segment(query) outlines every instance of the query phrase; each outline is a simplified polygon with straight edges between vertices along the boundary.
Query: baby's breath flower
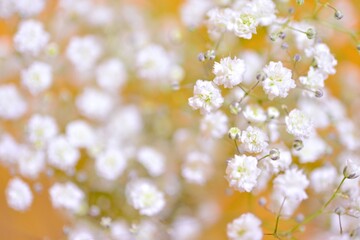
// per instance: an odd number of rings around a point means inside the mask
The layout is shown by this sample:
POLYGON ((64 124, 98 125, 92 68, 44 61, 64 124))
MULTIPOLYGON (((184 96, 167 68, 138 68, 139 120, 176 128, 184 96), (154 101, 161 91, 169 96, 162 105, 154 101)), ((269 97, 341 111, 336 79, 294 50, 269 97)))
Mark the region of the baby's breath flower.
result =
POLYGON ((261 170, 257 166, 258 160, 254 157, 243 155, 235 155, 234 158, 230 159, 227 166, 226 171, 226 178, 228 181, 230 186, 235 189, 241 192, 251 192, 254 187, 255 187, 257 183, 257 179, 260 174, 261 170))
POLYGON ((0 85, 0 118, 7 120, 12 120, 17 119, 24 115, 27 109, 27 105, 24 99, 20 94, 17 89, 15 85, 11 84, 6 84, 8 85, 0 85))
POLYGON ((49 191, 51 202, 54 208, 63 208, 72 212, 75 213, 79 212, 83 204, 84 204, 85 196, 82 190, 76 186, 76 185, 71 182, 67 182, 62 184, 60 183, 55 183, 49 190, 49 191))
POLYGON ((314 129, 313 125, 310 118, 307 116, 301 111, 297 109, 293 109, 289 114, 289 115, 285 117, 286 127, 288 128, 286 128, 288 132, 296 137, 303 139, 303 138, 307 138, 313 133, 314 129))
POLYGON ((29 185, 19 178, 15 178, 11 179, 7 186, 6 191, 6 197, 8 205, 15 210, 20 211, 24 211, 28 209, 31 205, 33 200, 33 196, 31 191, 29 185))
POLYGON ((211 159, 207 154, 195 151, 193 151, 188 154, 182 166, 182 175, 188 182, 201 185, 204 185, 209 178, 210 178, 213 172, 213 169, 211 159))
POLYGON ((45 115, 35 114, 29 120, 27 124, 27 136, 29 141, 35 145, 35 147, 40 148, 44 148, 50 140, 54 138, 58 133, 58 127, 56 122, 54 118, 50 116, 45 115))
POLYGON ((208 81, 201 80, 197 80, 197 81, 194 87, 194 96, 188 99, 189 105, 194 109, 200 109, 201 114, 206 114, 211 112, 220 108, 224 101, 223 97, 221 96, 221 92, 212 82, 208 81))
POLYGON ((22 77, 22 84, 29 90, 32 95, 36 95, 41 92, 42 92, 50 87, 52 83, 52 73, 51 66, 46 63, 40 62, 33 62, 29 67, 28 69, 22 71, 21 75, 22 77))
POLYGON ((244 73, 246 69, 245 68, 245 64, 243 60, 235 57, 233 59, 229 57, 228 57, 220 59, 220 63, 216 61, 213 68, 213 72, 216 76, 214 80, 214 84, 215 83, 218 85, 222 85, 226 88, 231 88, 237 85, 242 82, 244 73))
POLYGON ((230 240, 238 240, 242 239, 251 240, 259 240, 263 238, 263 235, 261 227, 261 222, 256 216, 251 213, 244 213, 246 214, 242 214, 239 218, 237 218, 227 225, 227 235, 230 240))
POLYGON ((217 111, 217 112, 206 114, 202 119, 200 123, 200 129, 202 133, 206 136, 210 136, 215 138, 219 138, 223 137, 226 133, 228 128, 228 119, 226 115, 222 112, 221 111, 217 111))
POLYGON ((242 131, 241 135, 240 140, 243 144, 242 146, 244 147, 245 151, 252 153, 259 153, 263 151, 268 145, 268 138, 266 134, 260 129, 256 127, 249 126, 246 130, 242 131))
POLYGON ((96 171, 98 175, 108 180, 114 180, 120 176, 122 174, 126 167, 127 163, 127 161, 124 155, 119 149, 113 148, 108 148, 102 153, 101 153, 96 157, 95 164, 96 171))
POLYGON ((266 65, 263 71, 266 75, 266 79, 262 82, 263 88, 265 92, 268 96, 270 100, 274 99, 276 97, 286 98, 288 95, 289 90, 296 87, 295 82, 292 78, 292 74, 290 70, 284 67, 283 66, 281 62, 271 62, 267 65, 266 65))
POLYGON ((137 159, 147 170, 151 176, 155 177, 159 176, 163 174, 165 170, 165 156, 160 152, 153 148, 146 146, 139 148, 137 155, 137 159))

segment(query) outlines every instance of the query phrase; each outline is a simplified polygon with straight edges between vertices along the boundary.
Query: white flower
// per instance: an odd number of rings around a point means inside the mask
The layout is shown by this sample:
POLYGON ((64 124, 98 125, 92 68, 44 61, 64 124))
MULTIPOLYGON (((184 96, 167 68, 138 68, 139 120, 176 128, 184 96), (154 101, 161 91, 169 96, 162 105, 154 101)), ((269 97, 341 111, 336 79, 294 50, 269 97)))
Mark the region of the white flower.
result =
POLYGON ((6 191, 6 197, 8 205, 15 210, 20 211, 24 211, 28 209, 31 205, 33 200, 33 196, 29 186, 28 185, 28 184, 23 181, 19 178, 15 178, 11 179, 7 186, 6 191))
POLYGON ((324 87, 324 81, 326 80, 326 76, 321 72, 319 70, 312 67, 311 66, 308 72, 308 75, 306 76, 299 77, 299 80, 302 84, 310 89, 315 91, 324 87))
POLYGON ((99 27, 107 27, 111 24, 114 19, 114 8, 113 10, 110 6, 106 6, 105 4, 96 4, 96 7, 93 7, 90 11, 90 12, 87 16, 87 20, 91 25, 99 27))
POLYGON ((300 170, 293 168, 286 170, 285 173, 279 175, 275 178, 273 182, 274 192, 275 192, 282 196, 282 197, 281 201, 283 198, 289 199, 293 199, 298 201, 302 201, 308 197, 305 191, 309 184, 309 182, 305 174, 300 170))
POLYGON ((176 218, 172 224, 172 226, 170 234, 172 240, 192 240, 199 239, 199 237, 201 233, 202 228, 201 224, 198 219, 188 216, 181 216, 176 218))
POLYGON ((353 159, 347 159, 346 161, 346 165, 343 171, 344 176, 350 179, 354 179, 359 177, 360 175, 360 165, 352 160, 353 159))
POLYGON ((50 87, 52 83, 52 72, 51 67, 49 64, 35 61, 30 65, 28 69, 22 71, 21 76, 22 80, 22 84, 29 90, 32 95, 36 95, 41 92, 42 92, 50 87))
POLYGON ((261 161, 259 165, 264 165, 269 167, 270 172, 276 174, 289 168, 292 162, 292 156, 290 151, 285 147, 281 145, 280 146, 276 148, 278 149, 280 153, 279 155, 279 159, 278 159, 274 161, 268 160, 261 161))
POLYGON ((71 182, 67 182, 62 184, 60 183, 55 183, 49 190, 49 192, 52 204, 54 208, 63 208, 70 211, 74 213, 79 212, 83 204, 85 196, 82 190, 77 187, 76 185, 71 182))
POLYGON ((305 22, 290 22, 290 26, 301 31, 291 31, 295 38, 295 42, 298 49, 302 50, 307 49, 313 46, 315 41, 315 39, 309 39, 306 34, 303 34, 310 28, 315 29, 314 27, 309 24, 305 22))
POLYGON ((164 80, 164 78, 168 77, 171 64, 171 60, 169 55, 163 47, 159 45, 148 45, 139 51, 136 56, 136 63, 137 73, 140 78, 151 81, 156 82, 164 80))
POLYGON ((314 169, 311 173, 310 177, 311 187, 317 193, 322 193, 331 192, 334 188, 337 178, 337 172, 335 168, 331 165, 327 165, 322 167, 314 169))
POLYGON ((226 31, 232 31, 233 27, 233 17, 236 13, 231 9, 227 8, 223 9, 219 8, 214 8, 207 12, 207 15, 208 19, 206 23, 207 23, 208 31, 210 35, 213 39, 217 39, 222 35, 220 34, 226 31))
POLYGON ((320 72, 321 71, 327 78, 327 75, 331 74, 335 74, 336 72, 335 66, 337 65, 337 61, 333 55, 331 53, 329 48, 326 44, 322 43, 318 43, 312 48, 307 50, 306 53, 307 56, 313 56, 316 62, 316 66, 320 72))
POLYGON ((206 136, 211 136, 215 138, 219 138, 223 137, 226 133, 228 129, 228 119, 226 115, 222 112, 221 111, 217 111, 217 112, 207 114, 202 117, 200 124, 200 129, 202 133, 206 136))
POLYGON ((49 142, 47 155, 48 153, 48 158, 49 164, 53 166, 62 170, 70 170, 75 167, 79 159, 80 155, 79 151, 69 143, 69 142, 65 136, 57 136, 57 137, 53 139, 49 142))
POLYGON ((66 56, 75 67, 79 71, 85 71, 89 70, 93 67, 100 56, 102 52, 101 46, 93 36, 87 36, 83 37, 73 37, 70 41, 66 50, 66 56))
POLYGON ((44 170, 45 166, 45 156, 44 152, 40 151, 30 151, 29 149, 25 148, 21 153, 20 158, 19 156, 18 163, 19 171, 22 176, 27 177, 34 179, 38 176, 41 171, 44 170))
POLYGON ((218 85, 224 85, 225 88, 231 88, 237 85, 242 82, 244 73, 245 71, 245 64, 243 60, 235 57, 233 59, 229 57, 228 57, 220 59, 220 63, 216 62, 215 63, 213 68, 213 72, 216 76, 214 80, 212 81, 218 85))
POLYGON ((123 64, 120 60, 114 58, 106 61, 97 67, 96 72, 96 80, 98 85, 105 90, 109 91, 110 92, 115 92, 126 82, 127 78, 127 74, 125 68, 123 64))
POLYGON ((226 177, 231 187, 241 192, 251 192, 257 183, 257 179, 260 174, 261 170, 257 166, 258 161, 255 157, 243 155, 239 156, 240 155, 235 155, 235 157, 229 160, 227 165, 226 172, 226 177))
POLYGON ((14 1, 14 6, 17 12, 23 17, 28 17, 33 16, 38 14, 44 9, 45 5, 45 0, 22 0, 20 1, 14 1))
MULTIPOLYGON (((68 235, 68 240, 97 240, 91 232, 87 229, 78 229, 76 230, 72 230, 68 235)), ((77 0, 80 1, 82 0, 77 0)))
POLYGON ((258 25, 258 21, 254 15, 250 13, 235 13, 233 17, 233 29, 232 29, 235 35, 241 38, 247 39, 251 39, 252 38, 252 34, 256 34, 256 28, 258 25))
POLYGON ((54 118, 50 116, 42 115, 38 114, 34 114, 29 120, 27 124, 27 136, 28 140, 32 143, 38 148, 42 148, 52 139, 58 134, 58 128, 54 118))
POLYGON ((246 70, 244 74, 243 83, 247 84, 251 84, 256 80, 256 76, 259 71, 260 71, 264 64, 264 57, 255 51, 247 50, 245 50, 240 53, 240 57, 244 60, 246 68, 246 70))
POLYGON ((183 164, 182 165, 181 173, 187 182, 196 184, 203 185, 208 181, 212 174, 213 170, 211 159, 207 154, 195 151, 188 153, 183 164))
POLYGON ((41 22, 34 20, 27 20, 22 22, 21 21, 19 28, 14 37, 14 45, 16 50, 22 53, 28 53, 35 56, 39 54, 41 50, 45 47, 49 40, 49 34, 45 31, 41 22))
POLYGON ((0 118, 2 118, 6 120, 12 120, 17 119, 24 115, 27 109, 27 105, 25 101, 21 95, 19 93, 15 85, 11 84, 6 84, 8 85, 4 85, 0 86, 0 118))
POLYGON ((113 98, 104 92, 97 90, 93 88, 85 88, 81 94, 76 98, 76 105, 79 110, 81 114, 93 120, 102 120, 106 118, 109 114, 114 106, 113 98))
POLYGON ((188 99, 188 102, 190 106, 194 109, 200 109, 200 112, 203 114, 209 113, 220 108, 224 101, 223 97, 221 96, 221 92, 212 82, 208 81, 201 80, 197 80, 194 89, 193 94, 194 92, 194 96, 188 99))
POLYGON ((131 205, 140 212, 141 215, 149 216, 153 216, 159 213, 163 209, 165 205, 165 201, 164 194, 160 191, 158 189, 155 185, 148 181, 143 179, 139 179, 131 182, 126 186, 126 196, 130 205, 131 205))
POLYGON ((265 122, 267 118, 267 116, 264 110, 260 105, 256 104, 247 104, 243 112, 244 117, 245 117, 247 121, 258 123, 265 122))
POLYGON ((240 216, 227 225, 227 235, 230 240, 261 240, 263 236, 262 230, 261 227, 261 222, 256 216, 251 213, 245 213, 240 216))
POLYGON ((205 15, 208 10, 212 5, 212 3, 207 0, 187 0, 186 2, 185 0, 181 7, 180 12, 182 22, 188 27, 191 28, 195 28, 199 26, 204 18, 205 15))
POLYGON ((337 108, 335 107, 337 106, 331 106, 330 109, 331 112, 328 112, 328 106, 324 105, 324 103, 328 105, 332 103, 328 99, 322 98, 320 103, 319 99, 311 98, 301 98, 298 102, 298 106, 300 110, 304 112, 307 116, 311 116, 311 117, 314 127, 319 128, 324 128, 330 125, 330 118, 333 111, 337 111, 339 112, 335 114, 340 114, 341 110, 337 108))
POLYGON ((312 134, 314 130, 313 125, 311 119, 307 116, 301 111, 297 109, 293 109, 289 114, 289 115, 285 117, 286 127, 287 132, 295 136, 296 137, 303 139, 303 138, 307 138, 312 134))
POLYGON ((137 159, 147 170, 152 177, 156 177, 161 175, 164 173, 165 169, 165 158, 162 153, 153 148, 145 146, 140 148, 137 154, 137 159))
POLYGON ((246 130, 242 131, 240 138, 240 141, 243 143, 242 146, 245 150, 246 151, 252 153, 259 153, 263 151, 268 145, 268 136, 260 129, 256 127, 249 126, 246 130))
POLYGON ((316 136, 311 136, 310 138, 306 139, 303 140, 303 147, 302 149, 298 151, 294 150, 293 153, 294 155, 299 157, 300 164, 301 163, 305 163, 314 162, 318 160, 322 157, 322 155, 326 153, 327 147, 327 145, 320 137, 316 136))
POLYGON ((265 92, 268 96, 270 100, 274 99, 276 97, 286 98, 288 95, 289 90, 296 87, 295 82, 292 78, 292 71, 284 67, 283 66, 281 62, 272 62, 272 60, 269 64, 264 67, 263 71, 266 76, 266 79, 262 82, 263 88, 265 92))
POLYGON ((21 153, 22 146, 17 143, 11 135, 7 134, 2 134, 0 138, 0 162, 7 164, 10 163, 15 163, 19 157, 21 153))
POLYGON ((67 124, 66 129, 66 136, 70 144, 75 147, 88 147, 94 144, 96 136, 95 135, 94 129, 86 122, 81 120, 76 120, 67 124))
POLYGON ((104 151, 104 152, 100 154, 96 157, 95 166, 97 174, 102 177, 108 180, 114 180, 120 176, 122 174, 126 167, 127 163, 127 161, 124 155, 120 150, 113 148, 109 148, 104 151))
POLYGON ((275 11, 276 13, 276 7, 273 1, 271 0, 256 0, 249 3, 250 4, 251 4, 250 8, 252 8, 252 11, 255 16, 259 22, 260 25, 264 26, 268 26, 272 23, 273 23, 276 18, 275 11))
POLYGON ((12 0, 1 0, 0 3, 0 18, 10 18, 13 14, 15 12, 14 5, 14 1, 12 0))
POLYGON ((115 240, 131 240, 133 239, 132 235, 130 231, 130 228, 126 222, 122 220, 118 220, 113 222, 112 222, 110 226, 110 231, 111 237, 115 240))

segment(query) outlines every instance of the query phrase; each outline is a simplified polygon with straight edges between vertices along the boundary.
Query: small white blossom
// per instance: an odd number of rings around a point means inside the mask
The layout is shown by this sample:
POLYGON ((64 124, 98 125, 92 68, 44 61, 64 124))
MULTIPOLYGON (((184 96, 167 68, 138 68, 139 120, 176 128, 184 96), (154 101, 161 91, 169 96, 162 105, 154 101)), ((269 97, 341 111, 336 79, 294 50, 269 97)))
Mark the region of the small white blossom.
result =
POLYGON ((232 22, 233 20, 232 30, 236 36, 246 39, 250 39, 252 38, 252 34, 256 34, 257 33, 256 29, 258 25, 258 20, 254 14, 249 12, 249 13, 242 12, 244 13, 242 13, 234 12, 232 22))
POLYGON ((306 53, 307 56, 313 56, 316 62, 316 66, 320 72, 321 71, 327 78, 327 75, 331 74, 335 74, 336 72, 335 66, 337 65, 337 61, 333 55, 331 53, 329 48, 326 44, 322 43, 318 43, 312 48, 307 50, 306 53))
POLYGON ((6 19, 11 17, 15 11, 14 6, 14 1, 12 0, 1 0, 0 3, 0 18, 2 18, 6 19))
POLYGON ((213 4, 207 0, 186 0, 182 5, 180 11, 181 19, 184 24, 188 27, 191 28, 195 28, 201 25, 202 22, 207 12, 213 4))
POLYGON ((263 71, 266 76, 265 80, 262 82, 264 91, 268 96, 270 100, 274 99, 276 97, 286 98, 288 95, 289 90, 296 87, 295 82, 292 78, 292 71, 284 67, 283 66, 281 62, 272 62, 272 60, 269 64, 264 67, 263 71))
POLYGON ((305 86, 314 91, 324 88, 324 81, 326 80, 326 76, 323 73, 316 69, 312 67, 311 66, 308 72, 308 75, 306 76, 299 77, 299 81, 305 86))
POLYGON ((146 147, 144 147, 140 148, 137 154, 137 159, 147 170, 152 177, 156 177, 161 175, 164 173, 165 169, 165 157, 160 152, 153 148, 144 146, 146 147))
POLYGON ((102 52, 101 46, 96 39, 92 36, 87 36, 83 37, 73 37, 70 41, 66 50, 66 56, 75 67, 79 71, 88 71, 93 67, 100 56, 102 52))
POLYGON ((289 115, 285 117, 286 126, 287 132, 295 136, 296 137, 303 139, 303 138, 307 138, 312 134, 314 130, 312 122, 310 118, 301 111, 297 109, 293 109, 289 114, 289 115))
POLYGON ((8 134, 2 134, 0 138, 0 162, 4 163, 5 164, 11 163, 15 163, 19 157, 19 156, 21 153, 22 146, 16 142, 12 136, 8 134))
POLYGON ((58 134, 58 128, 57 123, 56 123, 54 118, 50 116, 37 114, 34 114, 29 120, 27 124, 27 136, 28 140, 32 143, 38 148, 42 148, 52 139, 58 134))
POLYGON ((246 130, 242 131, 240 138, 240 141, 244 144, 240 145, 244 148, 245 151, 252 153, 259 153, 263 151, 268 145, 268 137, 265 132, 260 129, 256 127, 249 126, 246 130))
POLYGON ((27 109, 27 105, 25 101, 18 91, 15 85, 11 84, 6 84, 8 85, 1 85, 0 88, 0 118, 2 118, 6 120, 12 120, 17 119, 23 116, 25 113, 27 109))
POLYGON ((96 70, 96 80, 98 85, 105 90, 106 90, 110 92, 115 92, 126 82, 127 78, 127 74, 125 68, 123 64, 120 60, 114 58, 106 61, 99 65, 96 70))
POLYGON ((360 164, 359 164, 351 159, 347 159, 346 161, 346 165, 343 171, 344 176, 350 179, 354 179, 359 177, 360 175, 360 164))
POLYGON ((243 112, 244 117, 249 121, 252 122, 258 123, 265 122, 267 118, 267 116, 264 110, 260 105, 256 104, 247 104, 243 112))
POLYGON ((325 166, 318 168, 314 169, 311 173, 310 177, 311 187, 317 193, 323 193, 330 192, 333 190, 338 176, 335 167, 334 167, 330 165, 329 166, 325 166))
POLYGON ((45 166, 45 156, 44 152, 40 151, 32 151, 26 148, 21 151, 21 153, 20 158, 19 156, 18 163, 19 171, 22 176, 27 177, 34 179, 38 176, 41 171, 44 170, 45 166))
POLYGON ((20 211, 24 211, 28 209, 31 205, 33 200, 33 196, 31 191, 29 185, 19 178, 15 178, 11 179, 7 186, 6 191, 6 197, 8 205, 15 210, 20 211))
POLYGON ((169 55, 163 47, 159 45, 150 45, 145 47, 138 52, 136 56, 136 64, 137 72, 138 76, 142 79, 147 80, 154 82, 162 81, 164 78, 168 77, 171 65, 171 60, 169 55))
POLYGON ((309 184, 309 181, 304 173, 300 170, 293 168, 286 170, 285 173, 279 175, 275 178, 273 182, 274 186, 274 191, 282 196, 281 200, 284 198, 288 199, 292 199, 296 200, 301 201, 308 198, 306 197, 308 197, 305 191, 309 184))
POLYGON ((216 76, 213 81, 218 85, 222 85, 226 88, 232 88, 242 82, 244 73, 245 71, 245 64, 243 60, 235 57, 233 59, 229 57, 228 57, 220 59, 220 63, 216 61, 213 68, 213 72, 216 76))
POLYGON ((211 136, 215 138, 219 138, 223 137, 226 133, 228 129, 228 119, 226 115, 222 112, 221 111, 217 111, 217 112, 207 114, 202 117, 200 124, 200 129, 202 133, 206 136, 211 136))
POLYGON ((122 174, 126 167, 127 163, 127 161, 122 151, 119 150, 114 148, 109 148, 104 151, 104 152, 100 154, 96 157, 95 166, 97 174, 102 177, 108 180, 114 180, 120 176, 122 174))
POLYGON ((83 204, 85 197, 83 191, 74 184, 71 182, 67 182, 65 183, 55 183, 49 190, 49 192, 52 204, 54 208, 62 208, 70 211, 74 213, 79 212, 83 204))
POLYGON ((96 136, 95 135, 94 129, 86 122, 81 120, 76 120, 67 124, 66 129, 66 136, 70 144, 74 146, 75 147, 80 147, 78 148, 85 147, 89 147, 93 144, 94 144, 96 136))
POLYGON ((110 226, 110 233, 113 239, 116 240, 132 240, 133 238, 130 231, 130 228, 126 222, 122 220, 119 220, 112 222, 110 226))
POLYGON ((165 201, 164 194, 160 191, 158 189, 154 184, 146 180, 142 179, 138 179, 131 182, 126 186, 126 196, 130 205, 131 205, 140 212, 141 215, 149 216, 153 216, 159 213, 165 206, 165 201))
POLYGON ((259 22, 259 25, 265 26, 269 26, 272 22, 273 23, 276 18, 276 7, 273 1, 271 0, 255 0, 248 4, 251 4, 250 8, 252 8, 252 11, 255 16, 259 22))
POLYGON ((213 39, 218 39, 221 35, 223 33, 226 31, 232 31, 233 27, 233 17, 236 13, 231 9, 227 8, 223 9, 219 8, 214 8, 207 12, 208 21, 207 19, 207 25, 208 31, 210 35, 213 39))
POLYGON ((29 90, 32 95, 36 95, 41 92, 42 92, 50 87, 52 83, 52 72, 51 67, 49 64, 35 61, 30 65, 28 69, 22 71, 21 76, 22 80, 22 84, 29 90))
POLYGON ((212 174, 213 170, 211 159, 207 154, 200 152, 195 151, 188 153, 183 164, 182 165, 181 173, 184 178, 185 178, 187 182, 196 184, 203 185, 208 181, 212 174))
POLYGON ((102 120, 106 118, 109 114, 114 106, 113 98, 104 92, 97 90, 93 88, 85 88, 83 92, 76 98, 76 105, 79 110, 81 114, 93 120, 102 120))
POLYGON ((255 157, 243 155, 240 156, 235 154, 234 158, 230 159, 228 162, 226 170, 226 177, 231 187, 241 192, 251 192, 254 187, 255 187, 257 183, 257 179, 260 174, 261 170, 257 166, 258 161, 255 157))
POLYGON ((196 109, 200 109, 200 112, 203 114, 209 113, 220 108, 224 101, 223 97, 222 97, 220 89, 217 88, 212 82, 208 81, 201 80, 197 80, 194 89, 193 94, 194 92, 194 96, 188 99, 188 102, 191 107, 196 110, 196 109))
POLYGON ((20 23, 19 28, 14 37, 14 45, 16 50, 22 53, 27 53, 36 56, 44 49, 49 40, 49 34, 45 31, 41 22, 34 20, 27 20, 20 23))
POLYGON ((199 239, 199 237, 201 233, 202 228, 201 224, 198 219, 188 216, 181 216, 176 218, 174 222, 173 221, 172 226, 170 234, 172 240, 192 240, 199 239))
POLYGON ((23 17, 30 17, 38 14, 44 9, 46 1, 44 0, 23 0, 19 1, 14 1, 14 7, 19 14, 23 17))
POLYGON ((263 235, 261 227, 261 222, 256 216, 251 213, 245 213, 240 216, 227 225, 227 235, 230 240, 261 240, 263 237, 263 235))
POLYGON ((311 137, 307 139, 303 139, 303 147, 301 150, 297 151, 294 150, 293 153, 294 155, 299 157, 300 164, 301 163, 305 163, 314 162, 318 160, 325 154, 327 149, 327 145, 320 137, 316 136, 311 136, 311 137))
POLYGON ((73 169, 77 163, 79 159, 80 155, 79 151, 69 143, 69 142, 65 136, 57 136, 57 137, 53 139, 49 142, 47 154, 48 154, 48 158, 49 164, 59 169, 64 170, 64 171, 73 169))

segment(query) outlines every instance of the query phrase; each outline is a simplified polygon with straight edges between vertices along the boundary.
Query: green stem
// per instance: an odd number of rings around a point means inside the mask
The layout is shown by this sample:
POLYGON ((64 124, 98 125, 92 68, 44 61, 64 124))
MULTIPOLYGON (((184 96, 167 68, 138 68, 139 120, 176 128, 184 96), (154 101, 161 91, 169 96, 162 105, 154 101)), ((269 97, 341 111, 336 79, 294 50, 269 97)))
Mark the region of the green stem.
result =
POLYGON ((307 223, 311 221, 318 216, 323 213, 326 208, 333 200, 336 196, 340 189, 346 179, 346 177, 344 177, 338 186, 336 190, 324 205, 319 209, 310 215, 303 221, 292 228, 288 233, 292 234, 293 233, 297 230, 302 226, 307 224, 307 223))

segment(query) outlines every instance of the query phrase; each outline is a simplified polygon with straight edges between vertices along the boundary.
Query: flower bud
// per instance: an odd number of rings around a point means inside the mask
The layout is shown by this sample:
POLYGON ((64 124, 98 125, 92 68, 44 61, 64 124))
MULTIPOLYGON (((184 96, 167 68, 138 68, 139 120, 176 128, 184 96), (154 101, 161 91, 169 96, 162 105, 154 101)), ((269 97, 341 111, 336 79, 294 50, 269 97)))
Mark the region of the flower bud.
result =
POLYGON ((299 5, 303 5, 304 4, 304 0, 296 0, 296 3, 299 5))
POLYGON ((275 148, 274 148, 270 150, 269 155, 270 159, 274 160, 275 161, 279 159, 280 157, 280 153, 279 149, 275 148))
POLYGON ((296 53, 293 59, 296 63, 297 62, 301 61, 302 57, 301 59, 301 55, 297 54, 296 53))
POLYGON ((206 59, 213 60, 214 60, 216 55, 215 54, 215 50, 208 50, 205 55, 206 59))
POLYGON ((340 206, 341 207, 336 207, 334 211, 337 215, 341 215, 345 213, 345 209, 344 208, 340 206))
POLYGON ((259 81, 264 81, 266 78, 266 74, 264 72, 260 72, 256 75, 256 79, 259 81))
POLYGON ((316 33, 314 29, 312 28, 308 28, 306 32, 306 35, 308 39, 313 39, 315 37, 316 33))
POLYGON ((238 140, 240 137, 241 131, 240 129, 236 127, 232 127, 228 132, 228 135, 231 140, 238 140))
POLYGON ((293 143, 293 149, 297 150, 295 151, 300 151, 303 147, 303 141, 299 139, 295 139, 293 143))
POLYGON ((341 11, 337 10, 336 9, 334 16, 337 20, 341 20, 343 17, 343 15, 341 11))
POLYGON ((315 92, 315 97, 320 98, 323 96, 323 91, 321 89, 317 89, 315 92))
POLYGON ((346 165, 343 170, 343 176, 349 179, 354 179, 358 178, 360 174, 360 169, 358 165, 356 164, 350 159, 348 159, 346 165))
POLYGON ((265 198, 263 197, 262 197, 258 200, 258 204, 261 206, 265 206, 267 202, 265 198))
POLYGON ((285 42, 281 44, 281 48, 284 49, 288 49, 289 46, 288 43, 285 42))
POLYGON ((204 62, 206 59, 205 54, 201 52, 200 54, 199 52, 198 59, 200 62, 204 62))
POLYGON ((305 218, 303 214, 299 213, 296 217, 296 222, 300 223, 304 221, 304 217, 305 218))

